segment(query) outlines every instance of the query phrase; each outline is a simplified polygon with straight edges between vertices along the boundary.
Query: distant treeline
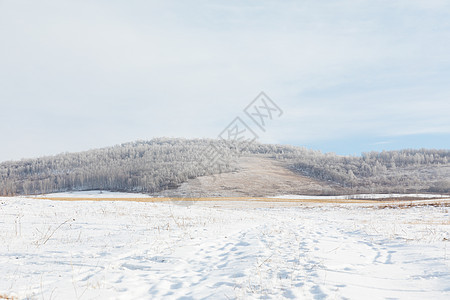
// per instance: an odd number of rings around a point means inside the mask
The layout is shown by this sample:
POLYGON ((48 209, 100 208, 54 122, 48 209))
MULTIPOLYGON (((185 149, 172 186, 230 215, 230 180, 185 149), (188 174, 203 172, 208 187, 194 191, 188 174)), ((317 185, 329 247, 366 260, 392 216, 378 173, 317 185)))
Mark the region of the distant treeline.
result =
MULTIPOLYGON (((364 153, 361 157, 343 156, 311 150, 299 147, 253 143, 242 149, 237 145, 223 141, 204 139, 193 140, 160 138, 147 141, 139 141, 101 149, 9 162, 0 163, 0 195, 35 194, 82 190, 104 190, 130 192, 152 193, 176 187, 187 180, 201 176, 234 171, 238 169, 237 158, 241 155, 262 155, 284 163, 287 168, 306 176, 319 180, 329 182, 344 188, 350 192, 429 192, 450 193, 450 150, 410 150, 364 153)), ((330 190, 323 192, 329 194, 334 192, 330 190)))
POLYGON ((191 178, 231 171, 235 168, 229 164, 212 164, 207 154, 211 142, 222 149, 223 154, 229 158, 231 151, 227 151, 223 142, 207 140, 161 139, 146 141, 141 141, 100 149, 85 151, 11 162, 0 163, 0 195, 37 194, 66 191, 87 190, 103 190, 150 193, 174 187, 191 178))
POLYGON ((313 178, 338 184, 353 193, 390 193, 423 192, 450 193, 450 150, 431 150, 421 149, 419 150, 409 150, 374 152, 364 153, 359 157, 349 156, 340 156, 333 154, 324 154, 318 151, 295 151, 290 155, 283 155, 282 159, 286 160, 292 170, 313 178))

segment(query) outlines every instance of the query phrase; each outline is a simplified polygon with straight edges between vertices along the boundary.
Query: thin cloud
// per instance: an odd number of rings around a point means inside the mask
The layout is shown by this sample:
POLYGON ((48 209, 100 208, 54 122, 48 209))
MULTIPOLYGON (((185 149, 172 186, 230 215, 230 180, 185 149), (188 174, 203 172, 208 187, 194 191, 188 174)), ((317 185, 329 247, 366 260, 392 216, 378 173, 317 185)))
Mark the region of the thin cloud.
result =
POLYGON ((294 141, 324 141, 334 138, 346 138, 363 134, 378 136, 399 135, 410 133, 450 133, 450 124, 448 118, 450 92, 446 80, 450 75, 450 24, 448 20, 449 6, 447 1, 257 1, 219 1, 173 2, 137 1, 112 3, 103 1, 75 2, 48 1, 43 2, 0 1, 0 37, 6 47, 0 48, 0 127, 9 129, 1 133, 9 148, 0 149, 0 160, 90 148, 158 136, 214 137, 263 89, 287 112, 266 138, 271 141, 287 143, 294 141), (33 140, 33 147, 24 147, 16 141, 18 135, 22 141, 33 140), (40 138, 32 139, 37 132, 40 138))

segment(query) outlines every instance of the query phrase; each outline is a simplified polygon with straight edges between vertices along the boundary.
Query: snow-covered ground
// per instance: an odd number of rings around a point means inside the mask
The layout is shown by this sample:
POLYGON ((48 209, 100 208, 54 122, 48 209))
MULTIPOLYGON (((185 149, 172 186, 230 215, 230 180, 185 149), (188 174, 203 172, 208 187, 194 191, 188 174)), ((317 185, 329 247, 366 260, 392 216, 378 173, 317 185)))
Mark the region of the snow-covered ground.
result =
POLYGON ((0 296, 16 296, 20 298, 51 299, 203 299, 293 298, 308 299, 450 299, 450 207, 417 207, 402 209, 381 209, 377 205, 317 203, 294 203, 289 207, 278 207, 277 203, 245 202, 200 202, 190 206, 178 205, 174 202, 76 201, 55 201, 24 197, 18 198, 0 198, 0 296))
POLYGON ((380 199, 393 198, 397 198, 401 200, 401 198, 425 198, 423 199, 431 198, 448 198, 448 195, 434 194, 356 194, 352 195, 328 196, 320 196, 298 195, 281 195, 268 198, 287 199, 314 199, 323 200, 344 199, 380 199))

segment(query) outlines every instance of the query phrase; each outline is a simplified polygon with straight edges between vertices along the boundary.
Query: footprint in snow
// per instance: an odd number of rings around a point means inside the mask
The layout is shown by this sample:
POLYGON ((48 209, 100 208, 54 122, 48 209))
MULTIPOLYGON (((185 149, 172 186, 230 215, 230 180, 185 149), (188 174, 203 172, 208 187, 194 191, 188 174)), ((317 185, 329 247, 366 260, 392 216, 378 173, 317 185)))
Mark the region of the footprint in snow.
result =
POLYGON ((183 283, 181 282, 177 282, 179 283, 175 283, 170 286, 171 289, 180 289, 183 285, 183 283))
POLYGON ((283 294, 284 297, 290 299, 296 299, 295 295, 293 293, 291 290, 285 290, 283 294))
POLYGON ((237 244, 235 245, 238 246, 247 246, 251 245, 247 242, 242 241, 237 244))
POLYGON ((245 274, 238 272, 240 273, 236 273, 230 276, 232 278, 238 278, 245 277, 245 274))
POLYGON ((310 290, 311 293, 314 294, 314 299, 318 299, 317 300, 321 299, 325 299, 327 295, 327 294, 324 293, 318 285, 314 285, 310 290))

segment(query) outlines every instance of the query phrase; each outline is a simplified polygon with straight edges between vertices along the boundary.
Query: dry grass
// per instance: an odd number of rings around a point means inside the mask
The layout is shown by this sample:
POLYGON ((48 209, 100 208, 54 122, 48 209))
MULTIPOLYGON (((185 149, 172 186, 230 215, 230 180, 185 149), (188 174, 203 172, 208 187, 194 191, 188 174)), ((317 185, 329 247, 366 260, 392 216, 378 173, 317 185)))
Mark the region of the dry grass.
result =
POLYGON ((18 299, 18 298, 14 296, 10 296, 5 294, 0 294, 0 299, 14 300, 18 299))
POLYGON ((382 209, 406 209, 419 206, 423 206, 444 207, 450 207, 450 202, 447 200, 437 200, 433 201, 429 201, 425 202, 417 201, 411 201, 404 203, 399 202, 395 203, 389 203, 385 204, 381 203, 382 205, 377 206, 377 208, 382 209))
POLYGON ((107 198, 85 197, 39 197, 39 199, 53 200, 58 201, 122 201, 145 202, 163 202, 180 201, 195 202, 212 201, 217 202, 236 201, 240 201, 261 202, 284 203, 288 202, 301 203, 374 203, 374 200, 332 199, 281 199, 275 198, 253 197, 216 197, 182 198, 169 197, 147 198, 107 198))
POLYGON ((416 221, 406 222, 405 223, 405 224, 420 225, 450 225, 450 220, 414 220, 416 221))

